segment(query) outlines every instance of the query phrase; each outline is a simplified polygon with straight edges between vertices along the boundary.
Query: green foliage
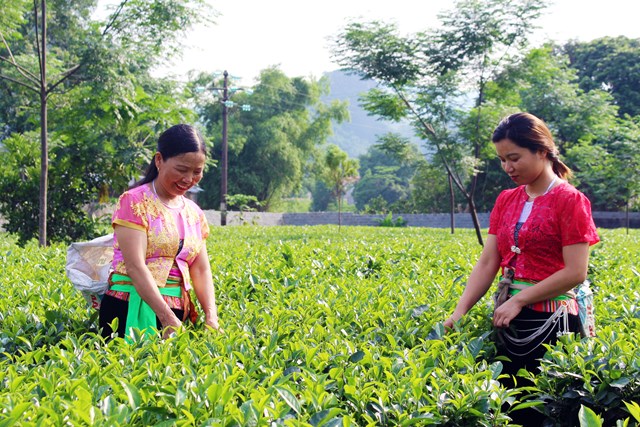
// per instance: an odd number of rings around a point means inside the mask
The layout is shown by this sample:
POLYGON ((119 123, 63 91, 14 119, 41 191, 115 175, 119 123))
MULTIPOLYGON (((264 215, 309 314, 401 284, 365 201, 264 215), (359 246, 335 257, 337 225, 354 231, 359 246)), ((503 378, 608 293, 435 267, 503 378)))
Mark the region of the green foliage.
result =
POLYGON ((0 281, 0 418, 1 424, 182 425, 395 425, 508 426, 509 411, 529 397, 544 401, 552 408, 581 399, 572 413, 553 418, 559 426, 578 425, 581 403, 609 423, 628 418, 638 398, 640 384, 637 289, 639 277, 632 261, 640 248, 640 234, 601 230, 603 242, 594 249, 590 274, 595 286, 599 336, 589 340, 564 340, 549 351, 534 389, 505 389, 498 381, 501 363, 492 359, 496 351, 489 337, 491 308, 487 297, 466 316, 455 332, 445 335, 441 322, 451 310, 480 251, 472 230, 461 230, 455 237, 442 229, 349 227, 338 233, 336 227, 214 227, 207 243, 225 335, 203 330, 201 323, 166 341, 141 340, 128 344, 118 338, 105 345, 94 333, 95 319, 90 319, 84 300, 64 276, 66 248, 59 243, 43 249, 31 243, 19 248, 12 237, 0 233, 0 260, 5 269, 0 281))
MULTIPOLYGON (((116 195, 125 190, 133 179, 138 179, 154 152, 157 135, 172 124, 191 120, 192 113, 178 106, 179 95, 172 84, 159 82, 140 86, 121 92, 123 98, 118 101, 111 100, 111 94, 82 86, 72 89, 66 98, 58 95, 59 107, 50 114, 49 192, 48 215, 48 241, 68 241, 95 237, 99 219, 89 217, 87 206, 116 195)), ((8 222, 4 229, 18 234, 22 243, 38 236, 39 190, 40 162, 39 131, 26 131, 21 134, 16 132, 2 141, 4 149, 0 150, 0 160, 9 167, 0 170, 0 213, 8 222)))
POLYGON ((393 215, 390 211, 383 220, 379 220, 378 225, 382 227, 406 227, 407 223, 408 222, 401 217, 402 216, 397 216, 394 220, 393 215))
MULTIPOLYGON (((7 222, 2 226, 6 231, 17 234, 19 244, 24 244, 29 240, 37 237, 38 223, 38 198, 40 162, 38 136, 31 133, 15 134, 3 141, 4 149, 0 151, 0 162, 6 166, 0 172, 0 212, 7 222)), ((86 205, 94 200, 94 193, 87 191, 86 180, 67 162, 55 161, 57 156, 52 156, 53 165, 50 170, 50 184, 51 192, 49 198, 51 208, 48 210, 49 240, 68 242, 95 236, 100 219, 89 217, 86 205)), ((60 153, 60 145, 56 143, 52 154, 60 153)))
POLYGON ((457 2, 455 9, 444 13, 440 17, 442 27, 434 31, 426 53, 429 62, 437 72, 443 75, 451 71, 480 72, 481 76, 473 75, 474 81, 488 77, 486 65, 497 65, 509 47, 520 48, 526 46, 527 38, 541 12, 547 6, 545 1, 520 0, 516 1, 492 0, 483 2, 471 0, 457 2))
MULTIPOLYGON (((545 120, 554 134, 556 142, 568 166, 575 171, 576 179, 575 183, 590 199, 595 210, 620 210, 629 204, 634 207, 640 181, 634 170, 640 162, 638 147, 640 135, 637 119, 617 118, 612 96, 600 89, 595 89, 585 92, 578 85, 576 71, 569 67, 568 58, 550 46, 529 51, 519 62, 513 64, 497 79, 490 85, 487 92, 488 106, 483 107, 484 111, 493 110, 494 116, 518 110, 528 111, 545 120)), ((487 125, 484 130, 489 134, 491 128, 487 125)))
POLYGON ((362 210, 363 213, 370 214, 385 214, 389 212, 389 207, 387 202, 382 196, 378 195, 378 196, 371 198, 367 204, 366 204, 362 210))
POLYGON ((211 22, 211 18, 217 15, 204 0, 122 0, 114 7, 105 30, 124 51, 131 52, 147 66, 155 64, 159 61, 182 47, 181 41, 189 29, 198 24, 211 22))
MULTIPOLYGON (((229 153, 228 179, 229 193, 253 195, 261 202, 263 210, 269 210, 271 204, 300 190, 303 179, 319 147, 324 144, 331 130, 331 121, 341 122, 347 118, 346 104, 336 101, 328 105, 320 103, 320 96, 326 89, 323 80, 317 81, 298 77, 290 78, 274 66, 262 71, 257 84, 252 88, 252 92, 238 91, 232 94, 233 103, 251 105, 251 112, 229 109, 228 141, 229 153)), ((210 137, 214 142, 214 157, 220 158, 221 140, 222 109, 218 97, 206 95, 196 97, 197 109, 210 137)), ((215 208, 219 207, 219 174, 212 171, 206 173, 200 185, 205 189, 201 198, 203 206, 215 208)), ((211 76, 200 75, 190 84, 196 87, 211 85, 211 76)))
POLYGON ((361 95, 377 85, 374 81, 361 79, 357 76, 343 70, 336 70, 322 74, 327 79, 331 92, 322 96, 321 100, 339 99, 348 103, 350 120, 339 124, 335 122, 332 127, 332 134, 328 139, 328 143, 334 143, 347 152, 350 157, 358 157, 364 154, 369 147, 375 143, 380 135, 390 132, 398 133, 417 142, 411 124, 405 120, 398 122, 383 119, 372 115, 360 106, 361 95))
POLYGON ((596 414, 589 407, 581 406, 579 414, 580 427, 602 427, 602 421, 600 417, 596 414))
POLYGON ((315 179, 311 187, 312 199, 310 210, 315 212, 322 211, 327 211, 332 199, 332 195, 331 191, 328 187, 323 181, 319 179, 315 179))
POLYGON ((334 201, 337 205, 339 214, 339 226, 341 223, 341 215, 343 203, 343 198, 347 190, 358 178, 358 160, 349 158, 346 152, 342 151, 337 145, 331 143, 328 147, 323 160, 319 164, 319 171, 318 178, 324 182, 331 191, 334 201))
MULTIPOLYGON (((428 159, 431 165, 445 170, 456 186, 454 210, 464 201, 463 209, 490 210, 500 190, 513 185, 501 170, 489 137, 501 117, 517 111, 529 111, 549 123, 561 153, 569 167, 576 170, 576 184, 592 201, 594 209, 619 210, 637 205, 638 181, 636 171, 638 141, 637 120, 626 116, 618 117, 619 108, 629 108, 637 91, 636 72, 637 40, 607 38, 588 43, 570 43, 562 48, 551 45, 525 51, 527 33, 543 8, 544 2, 494 0, 485 2, 469 1, 458 2, 454 9, 441 15, 442 26, 432 31, 405 36, 399 35, 396 26, 378 22, 348 24, 336 40, 334 54, 339 64, 362 77, 380 83, 360 98, 363 107, 374 115, 392 120, 411 119, 418 135, 433 148, 434 155, 428 159)), ((376 195, 375 188, 380 188, 386 201, 392 205, 394 199, 411 200, 410 209, 425 212, 442 212, 450 210, 449 191, 446 179, 426 180, 434 175, 429 167, 419 167, 409 186, 391 168, 361 172, 362 177, 354 193, 360 210, 376 195), (412 192, 410 198, 393 190, 397 188, 412 192)))
POLYGON ((236 194, 232 195, 227 195, 227 204, 229 208, 234 207, 241 211, 245 212, 254 211, 260 207, 260 203, 255 196, 240 194, 236 194))
MULTIPOLYGON (((396 26, 378 22, 348 24, 335 40, 334 53, 338 64, 364 78, 376 81, 381 86, 370 91, 362 97, 363 105, 371 114, 393 120, 410 119, 418 136, 429 144, 450 179, 449 186, 456 186, 465 199, 467 209, 471 212, 479 244, 483 244, 481 230, 476 218, 475 195, 488 141, 478 119, 475 126, 464 126, 472 121, 467 108, 460 106, 464 98, 470 99, 476 107, 482 107, 485 102, 485 91, 487 84, 505 65, 509 51, 523 48, 535 20, 545 6, 545 2, 498 0, 484 1, 467 0, 455 2, 455 8, 440 15, 441 26, 436 29, 406 36, 399 35, 396 26)), ((483 110, 478 108, 475 113, 480 120, 483 110)))
POLYGON ((632 116, 640 115, 640 40, 627 38, 623 36, 617 37, 606 37, 586 42, 571 41, 562 47, 569 57, 571 67, 577 71, 580 87, 586 91, 603 88, 610 92, 616 101, 621 116, 627 114, 632 116))
MULTIPOLYGON (((333 55, 339 64, 367 79, 389 83, 390 86, 399 88, 414 82, 422 75, 424 70, 415 60, 415 55, 420 43, 419 40, 413 41, 397 35, 397 25, 376 21, 368 23, 349 23, 343 32, 339 34, 334 48, 333 55)), ((399 104, 387 98, 382 104, 395 106, 390 111, 397 111, 399 104)), ((374 91, 375 94, 383 95, 384 92, 374 91)))
MULTIPOLYGON (((416 212, 433 213, 451 212, 451 199, 450 188, 447 181, 447 175, 443 172, 442 167, 429 163, 424 163, 417 169, 415 174, 412 178, 411 183, 413 189, 412 194, 412 199, 416 212)), ((458 204, 462 207, 463 198, 455 188, 454 197, 459 197, 458 204)), ((454 210, 459 211, 458 206, 454 210)))
MULTIPOLYGON (((418 148, 407 139, 395 134, 390 133, 379 137, 378 143, 369 148, 366 154, 360 157, 360 168, 359 173, 361 177, 355 185, 353 195, 358 210, 365 210, 367 205, 371 210, 375 204, 380 205, 380 209, 387 209, 397 210, 398 202, 411 205, 411 181, 418 167, 426 163, 418 148), (371 202, 380 197, 384 203, 383 207, 380 202, 371 202)), ((402 212, 409 213, 414 209, 410 208, 402 212)))
POLYGON ((182 97, 175 84, 150 78, 149 70, 176 50, 178 37, 194 23, 206 21, 205 4, 201 0, 160 1, 138 0, 120 2, 104 22, 93 19, 96 2, 92 0, 79 0, 71 2, 59 1, 47 2, 47 81, 38 82, 39 66, 33 9, 38 3, 14 2, 0 21, 0 32, 9 42, 0 46, 0 147, 5 147, 0 157, 16 167, 3 173, 0 182, 0 211, 8 222, 7 229, 18 234, 21 243, 39 236, 38 217, 40 213, 38 193, 45 199, 34 168, 39 168, 40 150, 47 150, 49 157, 48 184, 47 241, 64 241, 93 237, 98 224, 85 212, 88 205, 117 194, 127 187, 131 179, 137 179, 150 160, 156 136, 170 124, 192 120, 192 113, 181 105, 182 97), (40 101, 34 93, 40 91, 40 82, 46 87, 49 110, 47 133, 50 142, 40 141, 40 148, 25 146, 35 142, 40 130, 40 101), (28 157, 16 150, 31 153, 28 157))
POLYGON ((632 416, 633 418, 636 422, 640 422, 640 405, 636 402, 635 401, 630 403, 625 401, 625 405, 627 409, 632 416))
POLYGON ((553 46, 548 45, 529 51, 521 60, 511 64, 489 88, 487 92, 487 97, 503 108, 519 109, 530 112, 546 121, 553 132, 561 152, 580 142, 591 142, 605 137, 615 123, 616 111, 610 95, 600 89, 587 92, 580 89, 576 81, 576 71, 569 67, 567 57, 553 50, 553 46))
POLYGON ((309 212, 311 208, 313 201, 312 199, 305 197, 291 197, 289 198, 285 198, 281 200, 277 203, 272 204, 270 208, 272 212, 293 212, 297 213, 302 212, 309 212))

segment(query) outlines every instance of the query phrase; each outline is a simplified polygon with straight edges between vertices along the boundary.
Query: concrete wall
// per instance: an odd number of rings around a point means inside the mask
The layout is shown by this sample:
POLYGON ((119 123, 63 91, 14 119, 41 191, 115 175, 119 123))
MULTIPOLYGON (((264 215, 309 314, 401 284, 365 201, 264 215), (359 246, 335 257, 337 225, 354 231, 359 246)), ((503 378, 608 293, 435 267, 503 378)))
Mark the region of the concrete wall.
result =
MULTIPOLYGON (((593 212, 594 221, 597 227, 604 228, 623 228, 627 227, 627 215, 623 212, 593 212)), ((629 228, 640 228, 640 212, 631 212, 628 214, 629 224, 629 228)))
MULTIPOLYGON (((289 213, 229 212, 227 218, 227 225, 239 225, 248 224, 268 226, 287 225, 309 225, 338 224, 338 213, 332 212, 289 213)), ((441 228, 450 228, 450 214, 401 214, 393 215, 394 221, 400 216, 407 222, 407 226, 441 228)), ((602 228, 626 228, 626 214, 622 212, 593 212, 594 220, 597 227, 602 228)), ((378 226, 380 221, 384 219, 386 215, 377 215, 342 213, 342 225, 351 226, 378 226)), ((455 228, 473 228, 473 224, 469 213, 455 214, 455 228)), ((220 211, 206 210, 205 215, 210 225, 220 225, 220 211)), ((630 228, 640 228, 640 212, 631 212, 629 216, 630 228)), ((489 224, 489 213, 479 213, 478 218, 482 228, 487 228, 489 224)), ((0 216, 0 231, 3 231, 2 226, 3 220, 0 216)))
MULTIPOLYGON (((281 225, 311 225, 338 224, 338 213, 332 212, 289 213, 229 212, 227 216, 227 225, 234 225, 249 224, 270 226, 281 225)), ((442 228, 450 228, 450 214, 403 214, 393 216, 394 220, 400 216, 407 222, 407 226, 442 228)), ((626 226, 626 215, 622 212, 593 212, 594 220, 598 228, 618 228, 626 226)), ((385 215, 356 214, 348 212, 342 213, 341 224, 348 226, 376 226, 384 219, 385 215)), ((458 228, 474 228, 470 214, 454 214, 455 226, 458 228)), ((205 214, 210 224, 215 225, 220 225, 220 211, 206 210, 205 214)), ((629 214, 631 228, 640 228, 640 213, 636 212, 629 214)), ((482 228, 487 228, 489 224, 489 213, 479 213, 478 218, 482 228)))

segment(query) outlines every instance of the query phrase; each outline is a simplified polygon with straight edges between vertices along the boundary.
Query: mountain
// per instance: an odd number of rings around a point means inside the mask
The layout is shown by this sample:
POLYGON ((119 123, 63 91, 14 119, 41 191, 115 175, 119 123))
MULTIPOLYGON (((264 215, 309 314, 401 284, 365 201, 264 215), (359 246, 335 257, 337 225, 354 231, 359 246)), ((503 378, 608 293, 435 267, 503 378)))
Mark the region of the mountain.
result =
POLYGON ((398 123, 386 120, 381 120, 368 114, 359 104, 358 98, 364 93, 376 86, 375 82, 369 80, 365 81, 356 76, 348 74, 342 71, 334 71, 323 74, 329 79, 330 93, 322 97, 322 102, 330 102, 334 100, 348 101, 351 120, 340 124, 333 123, 333 134, 327 141, 337 145, 351 157, 357 157, 366 152, 369 147, 377 142, 378 137, 390 132, 397 133, 408 138, 421 148, 423 144, 415 135, 409 123, 405 122, 398 123))

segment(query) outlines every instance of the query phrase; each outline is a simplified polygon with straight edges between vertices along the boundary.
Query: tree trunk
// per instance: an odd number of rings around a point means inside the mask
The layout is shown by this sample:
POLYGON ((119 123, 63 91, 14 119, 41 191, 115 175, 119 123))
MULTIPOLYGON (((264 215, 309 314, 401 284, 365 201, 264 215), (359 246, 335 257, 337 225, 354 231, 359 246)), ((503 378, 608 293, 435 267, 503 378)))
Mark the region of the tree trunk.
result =
POLYGON ((47 38, 46 29, 46 0, 41 0, 42 26, 41 40, 37 43, 41 43, 40 92, 40 101, 41 105, 40 112, 41 138, 41 165, 40 184, 39 207, 39 243, 42 247, 47 245, 47 217, 48 161, 48 144, 47 131, 48 127, 47 116, 47 105, 46 54, 46 42, 47 38))
POLYGON ((455 234, 455 198, 453 185, 452 178, 450 174, 448 174, 448 179, 450 195, 450 220, 451 234, 455 234))
POLYGON ((227 189, 228 167, 228 106, 227 101, 229 100, 228 87, 228 73, 226 69, 223 74, 224 78, 222 110, 222 136, 221 159, 221 195, 220 202, 221 226, 227 226, 227 189))
POLYGON ((39 210, 39 243, 42 247, 47 245, 47 213, 48 165, 48 157, 47 118, 47 101, 45 88, 43 88, 40 96, 41 108, 40 114, 41 128, 41 162, 40 185, 39 210))
POLYGON ((626 216, 625 214, 626 220, 626 233, 628 236, 629 232, 630 224, 629 211, 630 203, 630 199, 631 198, 627 197, 626 212, 626 216))
POLYGON ((469 204, 470 210, 470 212, 476 233, 478 241, 481 246, 484 246, 482 234, 479 220, 477 214, 475 203, 472 197, 467 198, 469 204))
POLYGON ((339 231, 341 228, 341 211, 342 201, 342 197, 339 193, 338 198, 338 202, 339 224, 339 231))

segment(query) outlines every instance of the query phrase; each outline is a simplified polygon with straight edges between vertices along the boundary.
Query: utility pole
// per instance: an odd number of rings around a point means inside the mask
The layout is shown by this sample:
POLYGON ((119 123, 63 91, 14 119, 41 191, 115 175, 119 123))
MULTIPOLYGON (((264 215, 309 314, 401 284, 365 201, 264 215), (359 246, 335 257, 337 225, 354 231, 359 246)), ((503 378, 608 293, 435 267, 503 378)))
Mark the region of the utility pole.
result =
POLYGON ((228 123, 228 72, 225 70, 223 74, 224 78, 223 88, 222 111, 222 148, 221 161, 222 165, 221 176, 221 197, 220 204, 221 226, 226 226, 227 222, 227 206, 226 202, 227 192, 227 179, 228 157, 228 129, 227 131, 228 123))
MULTIPOLYGON (((229 109, 235 106, 234 102, 230 100, 231 95, 237 91, 241 91, 246 90, 250 95, 253 90, 234 87, 229 87, 229 75, 226 69, 223 73, 223 87, 212 87, 211 89, 215 91, 222 91, 222 99, 220 100, 222 105, 222 136, 221 155, 220 204, 220 216, 221 214, 220 226, 227 226, 227 212, 228 172, 228 121, 229 109)), ((242 104, 242 111, 251 111, 251 106, 246 104, 242 104)))

